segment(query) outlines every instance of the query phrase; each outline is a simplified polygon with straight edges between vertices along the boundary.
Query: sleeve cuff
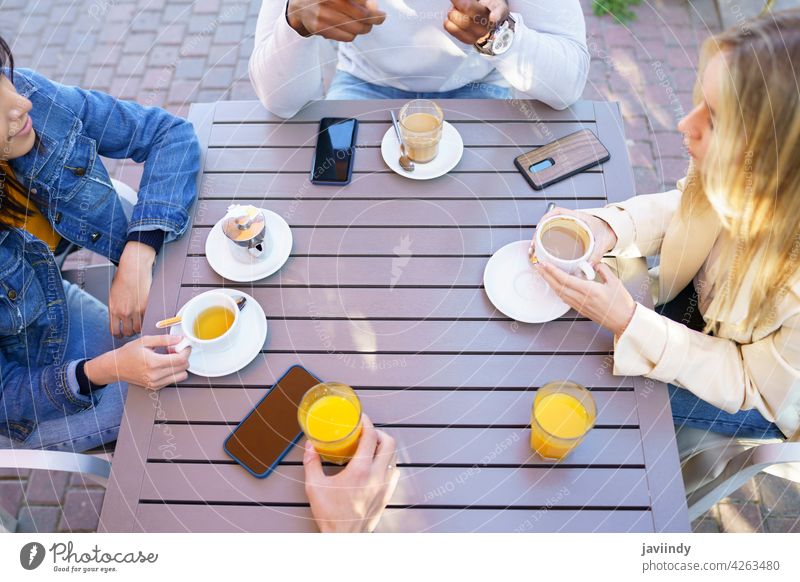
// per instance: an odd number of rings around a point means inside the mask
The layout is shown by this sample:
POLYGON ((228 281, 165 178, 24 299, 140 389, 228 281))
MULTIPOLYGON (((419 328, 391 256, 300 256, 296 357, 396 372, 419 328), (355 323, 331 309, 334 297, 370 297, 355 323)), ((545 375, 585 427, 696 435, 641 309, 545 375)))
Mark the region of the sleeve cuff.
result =
POLYGON ((614 232, 617 237, 617 242, 611 253, 616 254, 632 246, 635 239, 635 227, 632 216, 622 207, 615 205, 609 205, 603 208, 585 210, 583 211, 596 217, 602 220, 608 224, 614 232))
POLYGON ((154 249, 156 253, 159 253, 164 243, 166 233, 162 230, 141 230, 129 233, 126 239, 126 242, 137 242, 145 244, 154 249))
POLYGON ((667 342, 667 331, 664 318, 653 311, 637 303, 632 319, 621 336, 615 338, 614 361, 614 374, 625 376, 644 375, 651 376, 665 353, 667 342))
POLYGON ((95 405, 96 399, 90 392, 85 394, 81 390, 78 369, 82 367, 86 360, 76 360, 68 363, 63 377, 67 384, 65 392, 68 401, 73 405, 77 406, 79 411, 90 408, 95 405))
POLYGON ((80 360, 77 364, 75 370, 75 374, 78 385, 78 391, 80 395, 89 396, 94 391, 104 388, 107 385, 101 385, 91 382, 85 373, 84 366, 88 360, 80 360))

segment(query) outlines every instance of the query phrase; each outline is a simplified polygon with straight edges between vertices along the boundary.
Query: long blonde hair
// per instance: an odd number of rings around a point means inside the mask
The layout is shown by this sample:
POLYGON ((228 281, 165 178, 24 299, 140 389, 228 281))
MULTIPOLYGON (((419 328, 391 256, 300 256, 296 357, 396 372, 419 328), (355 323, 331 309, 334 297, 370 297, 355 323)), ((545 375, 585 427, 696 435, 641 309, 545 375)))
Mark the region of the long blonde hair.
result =
MULTIPOLYGON (((800 10, 789 10, 747 22, 706 40, 701 50, 701 71, 713 56, 722 53, 725 63, 719 103, 715 114, 713 136, 700 172, 691 163, 679 211, 685 220, 696 211, 713 210, 722 225, 726 242, 720 254, 721 267, 711 285, 715 297, 706 315, 707 331, 713 331, 733 308, 749 268, 757 269, 746 315, 740 323, 746 330, 769 322, 782 299, 797 279, 800 265, 800 10)), ((695 91, 695 103, 701 98, 699 79, 695 91)))

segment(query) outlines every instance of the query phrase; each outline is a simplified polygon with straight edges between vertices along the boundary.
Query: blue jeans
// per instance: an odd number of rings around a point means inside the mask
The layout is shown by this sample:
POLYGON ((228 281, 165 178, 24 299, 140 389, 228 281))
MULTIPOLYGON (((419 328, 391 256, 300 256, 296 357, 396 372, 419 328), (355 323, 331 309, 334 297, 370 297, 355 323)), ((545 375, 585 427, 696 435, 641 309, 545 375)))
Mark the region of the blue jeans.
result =
MULTIPOLYGON (((675 425, 697 428, 730 436, 754 438, 786 438, 776 425, 767 420, 755 409, 739 411, 733 414, 725 412, 703 400, 684 388, 669 384, 668 389, 673 418, 675 425)), ((701 331, 704 326, 704 320, 699 312, 697 295, 692 282, 671 301, 655 310, 672 320, 678 321, 697 331, 701 331)))
MULTIPOLYGON (((0 435, 0 448, 44 449, 60 451, 82 452, 112 441, 117 438, 127 390, 127 383, 113 383, 94 393, 99 400, 94 407, 72 414, 51 414, 39 422, 25 441, 12 440, 0 435)), ((92 358, 118 347, 110 333, 108 309, 104 304, 75 285, 66 281, 62 281, 66 295, 69 323, 64 361, 92 358)))
POLYGON ((406 100, 417 99, 506 99, 511 97, 510 89, 496 85, 478 82, 468 84, 462 87, 447 92, 412 92, 367 82, 341 70, 337 70, 326 95, 327 100, 385 99, 402 99, 406 100))

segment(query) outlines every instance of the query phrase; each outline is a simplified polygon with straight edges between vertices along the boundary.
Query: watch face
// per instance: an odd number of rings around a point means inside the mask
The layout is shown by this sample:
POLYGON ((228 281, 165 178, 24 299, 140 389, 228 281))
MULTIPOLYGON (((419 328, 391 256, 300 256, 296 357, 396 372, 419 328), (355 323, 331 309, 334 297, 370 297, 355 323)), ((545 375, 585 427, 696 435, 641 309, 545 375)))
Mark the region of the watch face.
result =
POLYGON ((511 46, 513 38, 513 32, 509 27, 504 27, 497 30, 492 45, 492 52, 496 55, 504 54, 511 46))

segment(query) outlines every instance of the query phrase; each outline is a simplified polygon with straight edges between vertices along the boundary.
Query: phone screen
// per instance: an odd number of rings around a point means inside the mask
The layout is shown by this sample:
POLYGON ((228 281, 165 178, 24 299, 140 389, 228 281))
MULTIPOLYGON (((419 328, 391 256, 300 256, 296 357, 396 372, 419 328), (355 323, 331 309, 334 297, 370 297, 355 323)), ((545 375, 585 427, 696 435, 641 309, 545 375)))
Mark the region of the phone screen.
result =
POLYGON ((300 366, 293 366, 283 375, 267 394, 226 440, 224 448, 231 456, 257 476, 266 476, 298 439, 302 433, 297 418, 297 409, 305 392, 321 381, 300 366))
POLYGON ((345 184, 349 182, 351 177, 354 152, 355 133, 357 124, 356 119, 330 118, 323 118, 320 123, 320 130, 318 135, 312 172, 311 181, 317 183, 326 183, 345 184))

